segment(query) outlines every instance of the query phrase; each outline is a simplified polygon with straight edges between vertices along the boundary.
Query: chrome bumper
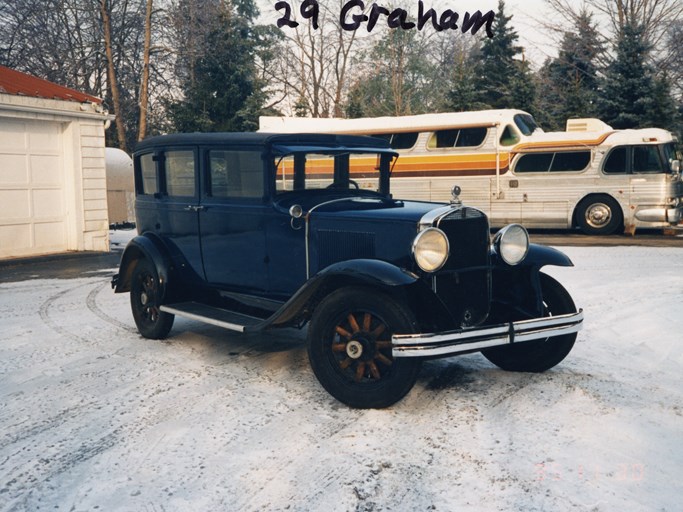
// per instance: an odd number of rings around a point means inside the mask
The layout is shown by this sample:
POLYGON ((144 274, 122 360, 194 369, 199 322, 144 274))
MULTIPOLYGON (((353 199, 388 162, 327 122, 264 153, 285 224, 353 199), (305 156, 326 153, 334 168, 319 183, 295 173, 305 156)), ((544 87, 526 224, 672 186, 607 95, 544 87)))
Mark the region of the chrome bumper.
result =
POLYGON ((544 339, 571 333, 578 332, 582 327, 583 317, 583 309, 576 313, 526 320, 482 328, 474 328, 438 333, 406 334, 400 334, 392 336, 392 352, 394 357, 444 357, 482 350, 487 348, 544 339))
POLYGON ((673 225, 678 224, 683 218, 683 206, 679 206, 674 208, 650 208, 639 210, 634 214, 637 220, 645 222, 666 222, 673 225))

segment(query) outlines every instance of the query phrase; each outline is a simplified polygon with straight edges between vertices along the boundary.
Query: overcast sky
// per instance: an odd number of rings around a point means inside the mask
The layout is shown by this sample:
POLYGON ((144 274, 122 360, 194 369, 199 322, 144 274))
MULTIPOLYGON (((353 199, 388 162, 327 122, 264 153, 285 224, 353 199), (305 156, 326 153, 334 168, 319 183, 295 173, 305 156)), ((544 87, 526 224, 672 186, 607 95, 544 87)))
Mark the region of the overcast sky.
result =
MULTIPOLYGON (((546 5, 545 0, 505 0, 506 13, 513 16, 512 23, 520 37, 520 45, 525 48, 525 56, 532 64, 536 68, 540 67, 548 56, 556 56, 557 42, 562 37, 549 29, 542 26, 545 21, 556 18, 546 5)), ((472 13, 479 10, 484 13, 490 10, 497 10, 498 0, 423 0, 425 8, 433 8, 439 11, 448 8, 457 12, 462 16, 466 12, 472 13)), ((279 16, 274 7, 276 0, 257 0, 264 20, 274 23, 279 16)), ((386 7, 393 5, 397 6, 412 5, 417 4, 416 0, 408 2, 404 0, 374 0, 374 2, 386 7)), ((302 0, 288 0, 299 21, 298 10, 302 0)), ((364 0, 366 5, 370 5, 373 0, 364 0)), ((327 0, 319 0, 321 4, 327 0)))

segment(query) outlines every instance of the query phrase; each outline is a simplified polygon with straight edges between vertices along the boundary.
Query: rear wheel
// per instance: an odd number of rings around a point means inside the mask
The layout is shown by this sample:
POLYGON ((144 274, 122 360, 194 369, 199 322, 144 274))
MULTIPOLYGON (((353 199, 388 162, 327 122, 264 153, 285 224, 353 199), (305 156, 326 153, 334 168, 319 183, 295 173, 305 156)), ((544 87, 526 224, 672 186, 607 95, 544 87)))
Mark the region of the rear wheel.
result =
POLYGON ((160 311, 161 291, 158 274, 154 265, 148 259, 142 259, 137 264, 133 272, 130 293, 130 298, 132 313, 138 330, 143 337, 154 339, 164 339, 171 330, 174 320, 174 315, 160 311))
MULTIPOLYGON (((481 352, 485 357, 494 364, 504 370, 524 372, 543 372, 559 364, 570 352, 575 342, 577 333, 572 333, 554 337, 487 349, 481 352)), ((548 275, 541 273, 540 277, 544 308, 544 316, 546 317, 568 314, 576 312, 576 308, 570 295, 561 284, 548 275)))
POLYGON ((392 333, 414 333, 412 314, 403 305, 387 295, 368 288, 350 287, 335 291, 322 301, 316 309, 308 331, 308 355, 314 373, 324 388, 336 399, 352 407, 361 408, 383 408, 394 404, 408 393, 416 381, 421 365, 420 361, 409 358, 393 358, 391 346, 392 333))

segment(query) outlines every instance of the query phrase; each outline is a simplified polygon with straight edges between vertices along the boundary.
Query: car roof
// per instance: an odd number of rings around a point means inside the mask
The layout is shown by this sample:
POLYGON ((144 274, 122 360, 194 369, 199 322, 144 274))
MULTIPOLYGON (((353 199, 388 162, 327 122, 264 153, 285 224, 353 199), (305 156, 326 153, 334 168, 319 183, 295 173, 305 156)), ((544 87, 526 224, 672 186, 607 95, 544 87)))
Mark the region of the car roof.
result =
POLYGON ((329 148, 333 149, 352 148, 358 150, 373 148, 386 150, 390 148, 388 141, 379 138, 363 136, 308 133, 286 134, 280 134, 256 132, 224 132, 202 133, 181 133, 157 136, 147 138, 137 144, 135 153, 162 146, 205 145, 266 146, 292 147, 329 148))

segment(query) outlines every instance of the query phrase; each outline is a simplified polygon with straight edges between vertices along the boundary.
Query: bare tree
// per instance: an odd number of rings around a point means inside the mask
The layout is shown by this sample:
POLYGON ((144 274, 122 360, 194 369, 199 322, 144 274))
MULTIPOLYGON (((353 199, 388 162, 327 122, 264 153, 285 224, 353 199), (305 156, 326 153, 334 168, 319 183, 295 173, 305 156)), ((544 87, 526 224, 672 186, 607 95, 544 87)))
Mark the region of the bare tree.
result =
MULTIPOLYGON (((666 43, 670 32, 683 18, 683 2, 679 0, 585 0, 581 3, 570 0, 546 0, 546 3, 566 21, 570 21, 573 27, 584 10, 591 11, 606 19, 610 25, 610 32, 614 38, 620 37, 624 26, 628 25, 640 27, 646 41, 655 49, 660 52, 667 53, 666 43)), ((661 56, 666 59, 666 54, 661 56)))
POLYGON ((310 22, 305 20, 296 28, 285 27, 281 30, 285 35, 285 41, 279 62, 272 69, 270 79, 277 89, 274 93, 290 100, 285 109, 318 117, 342 116, 346 91, 349 87, 349 76, 353 54, 368 36, 362 36, 360 31, 349 31, 342 28, 339 21, 339 13, 344 1, 321 3, 317 30, 310 22))
POLYGON ((112 96, 112 101, 116 118, 116 127, 118 138, 118 142, 120 149, 126 151, 126 132, 123 117, 121 114, 121 104, 119 90, 116 75, 116 71, 112 46, 111 21, 109 11, 109 6, 107 0, 100 0, 100 5, 103 27, 105 51, 107 62, 109 88, 112 96))
POLYGON ((146 0, 145 27, 143 58, 143 67, 140 88, 140 99, 139 103, 140 109, 138 135, 138 140, 142 140, 146 136, 147 126, 148 93, 150 58, 152 23, 152 16, 153 0, 146 0))

